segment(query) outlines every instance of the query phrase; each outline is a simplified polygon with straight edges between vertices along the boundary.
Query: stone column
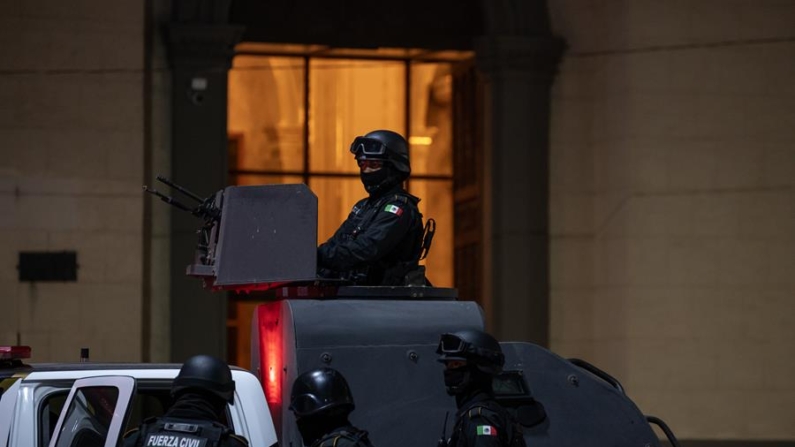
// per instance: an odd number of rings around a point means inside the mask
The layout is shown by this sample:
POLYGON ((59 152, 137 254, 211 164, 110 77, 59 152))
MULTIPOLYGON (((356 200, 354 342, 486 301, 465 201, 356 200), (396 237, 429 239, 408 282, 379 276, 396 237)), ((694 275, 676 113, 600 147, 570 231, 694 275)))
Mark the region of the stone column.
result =
MULTIPOLYGON (((172 181, 205 198, 227 185, 227 77, 236 44, 242 33, 242 27, 226 24, 229 1, 206 1, 202 2, 185 2, 176 6, 175 21, 168 26, 167 33, 172 74, 172 181)), ((178 362, 200 352, 225 357, 226 345, 226 294, 219 292, 209 292, 203 288, 200 280, 186 276, 185 269, 192 261, 197 242, 196 230, 202 225, 201 221, 187 213, 173 209, 171 221, 171 359, 178 362)), ((178 195, 185 204, 191 200, 178 195)))
POLYGON ((528 341, 544 346, 549 343, 549 255, 548 208, 550 87, 555 74, 558 61, 564 49, 563 41, 548 34, 540 37, 520 35, 488 35, 476 41, 476 61, 485 83, 485 149, 486 157, 484 223, 485 268, 484 285, 487 326, 499 339, 528 341))

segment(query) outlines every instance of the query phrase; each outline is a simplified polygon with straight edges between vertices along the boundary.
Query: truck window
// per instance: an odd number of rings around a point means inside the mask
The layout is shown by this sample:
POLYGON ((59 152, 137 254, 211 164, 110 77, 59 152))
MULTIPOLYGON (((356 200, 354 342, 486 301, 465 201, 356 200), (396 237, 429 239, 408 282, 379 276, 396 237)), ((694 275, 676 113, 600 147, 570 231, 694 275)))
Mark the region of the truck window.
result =
POLYGON ((138 388, 138 392, 135 394, 129 420, 124 430, 126 432, 139 426, 146 418, 162 416, 171 404, 171 394, 168 388, 152 389, 145 389, 138 388))
MULTIPOLYGON (((125 432, 133 428, 137 428, 145 418, 161 416, 171 403, 169 388, 161 388, 138 389, 134 398, 130 417, 125 432)), ((38 414, 39 424, 39 445, 48 446, 64 403, 68 395, 68 390, 50 393, 43 401, 38 414)))
POLYGON ((103 447, 105 442, 119 397, 119 390, 112 386, 87 386, 77 390, 71 404, 67 410, 59 438, 56 447, 103 447))
POLYGON ((49 444, 56 426, 59 415, 68 396, 69 389, 52 393, 46 396, 39 408, 39 412, 38 416, 39 422, 39 445, 45 446, 49 444))

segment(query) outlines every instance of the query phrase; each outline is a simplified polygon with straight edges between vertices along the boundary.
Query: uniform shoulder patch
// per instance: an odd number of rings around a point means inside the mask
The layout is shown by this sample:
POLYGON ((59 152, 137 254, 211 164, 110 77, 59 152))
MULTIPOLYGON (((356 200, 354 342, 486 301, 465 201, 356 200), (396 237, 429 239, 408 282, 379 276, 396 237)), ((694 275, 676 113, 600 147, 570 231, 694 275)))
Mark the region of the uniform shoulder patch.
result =
POLYGON ((496 427, 489 425, 478 425, 477 428, 477 435, 490 436, 496 436, 498 435, 496 427))
POLYGON ((384 208, 383 210, 397 215, 399 216, 403 214, 403 209, 400 207, 396 205, 391 204, 387 204, 384 208))

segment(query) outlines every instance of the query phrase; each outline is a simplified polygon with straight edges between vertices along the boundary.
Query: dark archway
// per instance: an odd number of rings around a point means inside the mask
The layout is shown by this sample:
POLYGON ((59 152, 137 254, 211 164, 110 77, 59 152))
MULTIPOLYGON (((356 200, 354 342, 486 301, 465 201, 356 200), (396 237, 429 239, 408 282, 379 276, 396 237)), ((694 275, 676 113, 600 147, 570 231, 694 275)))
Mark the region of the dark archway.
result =
POLYGON ((474 38, 483 34, 483 16, 479 0, 404 0, 387 2, 367 0, 349 0, 334 2, 323 0, 298 0, 290 2, 247 0, 233 0, 230 13, 230 22, 245 26, 243 41, 281 43, 318 44, 347 48, 375 48, 380 47, 472 50, 474 38))

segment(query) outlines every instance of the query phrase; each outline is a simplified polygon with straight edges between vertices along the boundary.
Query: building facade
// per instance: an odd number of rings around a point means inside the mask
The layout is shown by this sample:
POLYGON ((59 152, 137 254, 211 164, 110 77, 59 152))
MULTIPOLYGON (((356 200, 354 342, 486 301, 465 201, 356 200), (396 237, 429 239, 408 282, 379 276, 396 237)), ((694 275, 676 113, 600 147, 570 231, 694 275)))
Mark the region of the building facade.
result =
POLYGON ((451 93, 466 108, 452 114, 452 182, 462 191, 452 206, 454 285, 481 302, 494 335, 543 344, 564 357, 583 357, 615 376, 644 412, 664 418, 687 445, 792 445, 795 440, 795 388, 786 377, 795 364, 789 353, 795 344, 795 150, 795 2, 776 0, 697 0, 668 2, 599 0, 445 2, 378 5, 352 1, 331 7, 319 2, 121 2, 3 2, 0 6, 0 155, 1 247, 0 344, 31 344, 35 361, 73 361, 87 345, 94 360, 157 361, 180 360, 196 352, 228 353, 228 297, 210 293, 183 273, 193 254, 196 222, 143 195, 140 188, 161 173, 205 196, 229 183, 229 80, 236 53, 244 43, 320 45, 333 49, 401 48, 471 53, 470 66, 456 58, 451 93), (20 252, 76 252, 77 281, 19 281, 20 252), (457 263, 456 252, 472 260, 474 264, 457 263))

